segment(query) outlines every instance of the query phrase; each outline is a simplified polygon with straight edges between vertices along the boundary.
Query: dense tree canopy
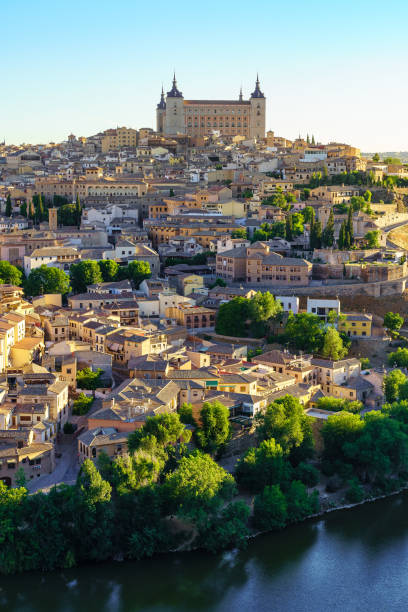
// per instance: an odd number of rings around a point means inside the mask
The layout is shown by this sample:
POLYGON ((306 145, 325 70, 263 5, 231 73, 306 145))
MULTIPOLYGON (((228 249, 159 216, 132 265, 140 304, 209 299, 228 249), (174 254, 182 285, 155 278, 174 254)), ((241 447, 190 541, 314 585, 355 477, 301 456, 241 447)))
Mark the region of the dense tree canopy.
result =
POLYGON ((83 260, 75 264, 71 265, 70 272, 71 283, 73 291, 77 293, 81 293, 86 292, 89 285, 99 283, 103 281, 101 270, 97 262, 93 260, 83 260))
POLYGON ((267 485, 280 484, 287 483, 290 479, 292 472, 292 468, 284 453, 282 448, 273 437, 267 440, 263 440, 257 448, 250 448, 238 463, 236 470, 236 476, 238 484, 247 490, 253 492, 261 491, 267 485))
POLYGON ((332 360, 338 360, 343 358, 347 353, 347 349, 343 346, 343 341, 339 333, 335 327, 329 324, 324 334, 323 344, 321 352, 323 357, 332 360))
MULTIPOLYGON (((385 376, 383 384, 386 401, 390 403, 395 401, 399 398, 400 394, 400 388, 407 382, 407 378, 400 369, 395 369, 385 376)), ((408 360, 408 353, 407 358, 408 360)))
POLYGON ((98 368, 94 371, 91 368, 87 367, 77 371, 76 379, 78 388, 90 390, 94 390, 101 386, 101 380, 103 372, 102 369, 98 368))
POLYGON ((35 296, 49 293, 50 294, 60 294, 64 295, 70 291, 69 277, 67 275, 64 271, 56 268, 43 265, 38 268, 33 269, 30 273, 24 284, 25 293, 29 296, 35 296))
POLYGON ((105 259, 107 260, 102 260, 98 261, 98 263, 102 277, 103 282, 108 282, 115 281, 117 277, 119 269, 119 265, 116 261, 109 259, 105 259))
POLYGON ((282 305, 268 292, 263 293, 258 292, 253 298, 249 299, 241 297, 237 297, 221 305, 217 313, 216 328, 216 332, 220 334, 234 336, 238 337, 250 335, 257 337, 262 337, 268 332, 268 322, 278 316, 282 311, 282 305))
POLYGON ((385 328, 391 331, 398 331, 402 326, 404 322, 404 318, 400 314, 389 311, 384 316, 383 324, 385 328))
POLYGON ((311 428, 311 419, 305 414, 302 406, 298 399, 286 394, 285 396, 276 400, 268 406, 264 413, 261 413, 256 416, 257 428, 257 434, 260 440, 267 440, 273 437, 295 464, 313 455, 314 443, 311 428))
POLYGON ((140 261, 131 261, 127 267, 127 277, 134 282, 136 288, 139 288, 140 283, 144 280, 150 278, 151 274, 150 264, 148 262, 140 261))
POLYGON ((11 284, 19 286, 22 284, 23 274, 20 269, 6 261, 0 261, 0 284, 11 284))
POLYGON ((213 453, 221 451, 231 436, 231 428, 229 420, 230 415, 228 408, 218 401, 212 402, 205 402, 201 410, 200 415, 201 424, 196 430, 195 434, 198 446, 206 452, 213 453))

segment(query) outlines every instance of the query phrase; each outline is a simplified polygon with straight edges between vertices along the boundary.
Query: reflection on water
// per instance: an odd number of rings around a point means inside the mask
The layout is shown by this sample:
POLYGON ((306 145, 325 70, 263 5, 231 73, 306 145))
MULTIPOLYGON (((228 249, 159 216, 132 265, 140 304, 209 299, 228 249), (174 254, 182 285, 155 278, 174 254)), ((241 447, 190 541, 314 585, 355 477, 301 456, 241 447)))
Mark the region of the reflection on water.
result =
POLYGON ((0 609, 9 612, 94 612, 172 612, 209 611, 220 612, 263 610, 327 612, 355 610, 364 611, 406 611, 408 607, 407 561, 408 557, 408 493, 347 511, 331 513, 321 520, 313 520, 278 533, 259 537, 250 543, 246 551, 229 551, 217 556, 200 553, 166 555, 139 562, 99 564, 50 574, 27 574, 0 578, 0 609))

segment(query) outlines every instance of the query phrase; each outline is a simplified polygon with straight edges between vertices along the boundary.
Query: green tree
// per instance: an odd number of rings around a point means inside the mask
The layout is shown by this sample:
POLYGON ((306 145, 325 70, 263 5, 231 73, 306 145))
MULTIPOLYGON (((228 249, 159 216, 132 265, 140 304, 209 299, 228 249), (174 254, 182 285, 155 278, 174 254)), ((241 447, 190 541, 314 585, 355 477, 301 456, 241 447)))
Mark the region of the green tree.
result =
POLYGON ((60 294, 64 295, 70 291, 69 278, 65 272, 57 268, 49 267, 43 265, 32 270, 24 284, 25 293, 29 296, 35 296, 45 294, 60 294))
POLYGON ((262 530, 279 530, 286 526, 287 518, 287 504, 285 496, 282 492, 279 485, 266 486, 262 492, 256 496, 254 504, 254 512, 253 519, 255 527, 262 530))
POLYGON ((333 209, 331 209, 327 223, 322 233, 322 247, 332 247, 334 244, 334 218, 333 209))
POLYGON ((231 238, 239 238, 246 239, 247 237, 247 232, 246 228, 236 228, 238 229, 234 229, 231 234, 231 238))
POLYGON ((323 357, 336 361, 343 358, 347 353, 347 349, 343 346, 343 342, 341 337, 337 329, 333 326, 329 325, 326 330, 324 337, 322 349, 322 353, 323 357))
POLYGON ((189 455, 181 458, 177 469, 166 476, 163 486, 163 490, 168 506, 168 510, 186 517, 193 517, 217 508, 225 501, 231 499, 236 489, 234 479, 208 455, 196 450, 189 455))
POLYGON ((77 225, 77 213, 76 204, 65 204, 60 206, 59 205, 57 216, 58 224, 64 226, 73 226, 77 225))
POLYGON ((310 198, 311 190, 308 188, 304 188, 302 191, 300 196, 302 201, 306 201, 307 200, 310 198))
POLYGON ((17 487, 26 487, 27 481, 25 473, 23 468, 20 466, 16 472, 15 478, 15 482, 17 487))
POLYGON ((304 221, 304 223, 309 224, 311 224, 315 219, 315 211, 313 207, 311 206, 307 206, 302 210, 302 214, 304 221))
POLYGON ((340 227, 339 234, 338 243, 338 247, 341 251, 347 248, 346 227, 346 223, 347 222, 343 221, 340 227))
POLYGON ((188 403, 184 402, 179 409, 178 412, 180 419, 181 423, 185 424, 196 425, 196 422, 193 415, 193 407, 191 403, 188 403))
POLYGON ((311 426, 311 419, 304 412, 303 407, 298 399, 286 394, 285 396, 276 400, 268 406, 264 413, 258 414, 255 418, 257 426, 257 435, 260 440, 267 440, 274 438, 291 460, 295 464, 313 456, 314 448, 314 444, 311 426))
POLYGON ((295 479, 300 481, 308 487, 313 487, 317 485, 320 479, 320 474, 319 470, 312 465, 302 462, 295 468, 295 479))
POLYGON ((302 482, 294 480, 292 481, 286 494, 287 512, 287 518, 289 523, 296 523, 313 514, 317 513, 319 509, 319 496, 317 491, 315 491, 310 495, 308 495, 306 487, 302 482))
POLYGON ((322 226, 321 222, 318 220, 313 223, 313 224, 310 229, 310 250, 319 249, 321 248, 322 244, 322 226))
POLYGON ((137 290, 141 282, 146 279, 150 278, 151 274, 150 264, 148 262, 140 261, 131 261, 128 265, 128 278, 133 281, 137 290))
POLYGON ((294 236, 293 228, 293 224, 292 215, 288 214, 286 218, 285 230, 285 234, 286 240, 290 241, 289 242, 293 240, 293 234, 294 236))
POLYGON ((333 462, 344 460, 345 457, 343 447, 346 445, 353 445, 358 438, 364 428, 364 422, 360 415, 342 411, 328 417, 321 429, 324 443, 324 455, 325 459, 333 462))
POLYGON ((283 311, 281 303, 268 291, 266 292, 257 292, 249 302, 249 310, 248 315, 251 320, 256 323, 268 321, 270 319, 275 317, 283 311))
POLYGON ((246 335, 246 321, 249 316, 249 300, 242 297, 236 297, 228 302, 221 304, 217 313, 215 331, 219 334, 240 337, 246 335))
POLYGON ((402 326, 404 322, 404 318, 400 314, 390 311, 385 314, 383 322, 383 327, 390 331, 398 331, 402 326))
POLYGON ((378 162, 380 161, 380 157, 378 153, 375 153, 372 158, 372 159, 374 162, 378 162))
POLYGON ((248 505, 244 501, 240 500, 228 504, 220 513, 212 517, 204 523, 204 528, 200 528, 200 535, 198 543, 201 547, 213 553, 232 547, 237 548, 245 548, 247 544, 247 538, 249 534, 247 523, 250 512, 248 505))
POLYGON ((292 231, 294 236, 298 236, 304 233, 304 226, 303 224, 304 222, 303 216, 301 213, 292 213, 291 215, 292 231))
POLYGON ((366 190, 363 196, 366 202, 371 202, 372 200, 372 192, 368 190, 366 190))
POLYGON ((146 421, 142 428, 135 431, 129 436, 128 443, 128 448, 130 453, 134 453, 142 447, 145 448, 144 443, 145 439, 149 437, 153 437, 161 447, 165 447, 170 444, 174 444, 182 439, 188 443, 192 433, 186 430, 185 426, 180 420, 179 414, 175 413, 166 413, 152 417, 147 417, 146 421))
POLYGON ((224 279, 217 277, 214 283, 213 282, 210 286, 211 289, 218 286, 222 287, 226 287, 227 285, 226 281, 224 279))
POLYGON ((201 420, 201 424, 196 430, 195 434, 197 443, 200 448, 211 453, 220 452, 225 446, 231 436, 231 428, 229 420, 229 409, 219 402, 215 401, 211 403, 207 402, 204 403, 200 413, 201 420))
POLYGON ((311 353, 318 352, 322 349, 324 338, 324 330, 322 321, 317 315, 306 313, 301 313, 294 315, 290 312, 285 328, 285 335, 292 347, 298 350, 306 351, 311 353))
POLYGON ((387 402, 391 403, 396 401, 399 397, 400 387, 406 383, 407 379, 401 370, 397 369, 392 371, 384 377, 384 383, 383 381, 384 391, 385 397, 387 402))
POLYGON ((236 470, 236 477, 238 484, 250 492, 257 492, 262 490, 266 485, 281 484, 289 483, 292 473, 292 468, 284 453, 282 446, 275 441, 274 437, 261 442, 258 448, 250 448, 240 460, 237 465, 236 470))
POLYGON ((18 286, 21 286, 23 277, 23 273, 15 266, 14 266, 7 261, 0 261, 0 284, 10 284, 18 286))
POLYGON ((41 222, 43 219, 44 221, 47 216, 47 214, 45 213, 43 201, 41 193, 33 196, 33 202, 35 206, 35 215, 37 222, 41 222))
POLYGON ((345 228, 346 232, 346 245, 348 249, 349 247, 353 245, 354 241, 353 222, 353 213, 352 208, 350 205, 348 212, 348 216, 345 228))
POLYGON ((91 368, 87 367, 79 370, 78 369, 76 379, 77 383, 77 387, 81 389, 94 390, 101 386, 101 377, 103 372, 102 369, 98 368, 93 372, 91 368))
POLYGON ((74 292, 79 293, 86 292, 89 285, 100 283, 103 281, 101 270, 97 262, 93 260, 82 260, 76 264, 72 264, 70 270, 71 285, 74 292))
POLYGON ((371 230, 365 234, 364 238, 366 241, 367 248, 378 248, 380 245, 379 241, 380 231, 378 230, 371 230))
POLYGON ((5 214, 7 217, 11 217, 12 213, 12 205, 10 193, 9 195, 8 193, 6 201, 5 214))
POLYGON ((119 269, 119 265, 116 261, 109 259, 105 259, 107 260, 102 260, 98 261, 98 265, 104 282, 108 282, 115 281, 118 274, 119 269))
POLYGON ((83 393, 80 393, 78 397, 74 400, 73 405, 73 415, 83 415, 87 414, 89 410, 93 403, 94 399, 93 397, 89 397, 83 393))
POLYGON ((81 223, 82 209, 79 196, 78 193, 76 197, 75 207, 74 220, 75 218, 75 223, 79 228, 81 223))

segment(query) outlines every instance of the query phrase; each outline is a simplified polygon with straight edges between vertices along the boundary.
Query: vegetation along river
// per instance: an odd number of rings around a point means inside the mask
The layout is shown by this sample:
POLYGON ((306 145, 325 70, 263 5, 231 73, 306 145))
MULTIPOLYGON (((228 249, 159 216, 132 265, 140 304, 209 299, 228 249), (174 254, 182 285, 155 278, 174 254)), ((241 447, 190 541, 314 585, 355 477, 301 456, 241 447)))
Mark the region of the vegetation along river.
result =
POLYGON ((160 612, 213 611, 218 612, 267 610, 291 612, 296 611, 406 611, 408 607, 408 492, 346 510, 333 512, 320 519, 307 521, 280 532, 260 536, 251 541, 245 551, 229 551, 215 556, 201 552, 169 554, 138 562, 110 563, 88 566, 46 574, 30 573, 0 577, 0 609, 10 612, 66 612, 73 611, 124 612, 133 611, 160 612))

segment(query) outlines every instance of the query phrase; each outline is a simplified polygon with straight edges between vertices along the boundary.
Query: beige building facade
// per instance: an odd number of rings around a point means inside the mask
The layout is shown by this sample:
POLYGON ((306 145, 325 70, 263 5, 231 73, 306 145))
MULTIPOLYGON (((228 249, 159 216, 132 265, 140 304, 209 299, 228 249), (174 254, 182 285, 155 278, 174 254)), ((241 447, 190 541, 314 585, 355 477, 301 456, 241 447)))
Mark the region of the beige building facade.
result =
POLYGON ((260 88, 258 76, 256 80, 255 89, 248 100, 244 100, 241 91, 237 100, 186 100, 178 89, 176 79, 174 74, 172 89, 165 96, 162 88, 161 98, 156 110, 157 131, 166 135, 186 134, 193 137, 210 135, 214 132, 218 132, 225 136, 235 137, 239 135, 249 138, 261 139, 265 137, 265 122, 266 100, 260 88))

